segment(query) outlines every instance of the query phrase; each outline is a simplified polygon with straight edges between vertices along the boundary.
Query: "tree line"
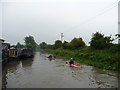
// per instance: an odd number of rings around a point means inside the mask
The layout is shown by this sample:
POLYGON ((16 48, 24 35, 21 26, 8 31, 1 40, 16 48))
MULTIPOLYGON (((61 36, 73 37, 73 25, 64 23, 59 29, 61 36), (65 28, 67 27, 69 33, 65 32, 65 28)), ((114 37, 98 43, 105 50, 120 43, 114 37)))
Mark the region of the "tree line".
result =
POLYGON ((24 39, 24 43, 26 44, 20 44, 20 43, 19 41, 16 45, 17 48, 26 48, 34 50, 36 50, 37 47, 38 49, 38 45, 35 41, 33 36, 29 35, 30 36, 26 36, 24 39))
MULTIPOLYGON (((61 40, 57 40, 53 43, 55 44, 48 44, 45 42, 43 42, 38 45, 35 41, 34 37, 30 35, 28 37, 27 35, 24 39, 24 43, 26 44, 20 44, 19 41, 16 45, 17 48, 29 48, 33 50, 36 50, 36 48, 39 49, 37 48, 44 49, 54 49, 52 50, 60 48, 65 49, 73 50, 75 49, 87 47, 86 43, 83 41, 82 37, 77 38, 73 38, 70 42, 64 41, 63 44, 61 40)), ((94 33, 93 32, 92 37, 89 43, 91 48, 98 49, 102 49, 110 47, 114 45, 112 42, 116 39, 114 39, 110 36, 106 36, 103 34, 99 32, 95 32, 97 33, 94 33)), ((118 36, 117 33, 116 36, 118 36)))
POLYGON ((99 32, 95 32, 97 33, 93 33, 89 43, 91 45, 89 46, 88 47, 81 37, 77 38, 73 38, 70 42, 64 41, 63 44, 60 40, 56 40, 54 44, 51 45, 44 42, 43 41, 40 45, 40 49, 41 48, 45 50, 45 52, 52 54, 56 56, 60 56, 61 57, 65 60, 69 60, 71 57, 74 58, 75 61, 89 65, 91 65, 99 68, 113 70, 120 70, 120 64, 119 66, 120 60, 119 62, 120 55, 119 57, 120 51, 120 44, 114 44, 113 42, 115 39, 111 37, 111 34, 110 36, 106 36, 103 34, 99 32))
POLYGON ((93 33, 89 43, 90 45, 91 46, 87 46, 83 39, 81 37, 77 38, 73 38, 70 42, 64 41, 63 43, 61 40, 57 40, 53 43, 55 44, 48 44, 45 42, 40 43, 39 45, 35 42, 34 37, 30 35, 25 37, 24 40, 25 45, 18 43, 17 43, 16 47, 21 48, 29 48, 33 50, 36 50, 36 48, 40 50, 41 49, 43 49, 45 52, 56 55, 56 56, 60 56, 66 60, 71 58, 72 56, 76 61, 84 63, 97 67, 105 69, 118 70, 119 70, 120 66, 117 65, 120 63, 120 61, 118 59, 120 58, 119 53, 120 55, 120 44, 115 44, 112 42, 116 39, 119 39, 119 35, 120 34, 116 35, 116 38, 112 38, 110 34, 110 36, 106 36, 103 34, 99 32, 95 32, 97 33, 93 33))
MULTIPOLYGON (((63 44, 61 40, 57 40, 53 43, 55 44, 50 45, 52 44, 48 44, 45 42, 40 43, 40 45, 39 45, 41 49, 56 49, 60 48, 74 50, 75 49, 87 47, 87 46, 81 37, 77 38, 73 38, 70 42, 64 41, 63 44)), ((95 32, 97 33, 93 33, 91 40, 89 43, 91 48, 98 49, 102 49, 110 47, 114 45, 112 42, 116 39, 114 39, 110 36, 106 36, 103 34, 99 32, 95 32)))

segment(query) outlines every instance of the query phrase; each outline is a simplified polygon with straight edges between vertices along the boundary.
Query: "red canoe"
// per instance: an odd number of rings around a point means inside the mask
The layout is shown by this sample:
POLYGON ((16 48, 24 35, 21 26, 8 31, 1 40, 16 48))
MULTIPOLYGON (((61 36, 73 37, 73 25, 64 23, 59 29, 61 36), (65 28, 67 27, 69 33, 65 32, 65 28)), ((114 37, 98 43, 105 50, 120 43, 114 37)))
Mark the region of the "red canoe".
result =
POLYGON ((81 67, 75 64, 71 64, 70 66, 78 68, 82 68, 81 67))
POLYGON ((82 67, 75 64, 69 64, 69 61, 66 61, 66 65, 67 64, 73 67, 80 68, 82 67))

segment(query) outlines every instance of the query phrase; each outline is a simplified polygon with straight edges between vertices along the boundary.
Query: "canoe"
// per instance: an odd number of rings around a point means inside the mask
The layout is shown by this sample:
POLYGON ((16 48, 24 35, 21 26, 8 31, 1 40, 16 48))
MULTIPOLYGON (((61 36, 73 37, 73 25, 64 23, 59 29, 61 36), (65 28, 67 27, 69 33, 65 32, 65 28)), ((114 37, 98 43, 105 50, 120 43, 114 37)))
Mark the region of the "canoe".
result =
POLYGON ((52 60, 55 60, 55 58, 51 57, 53 58, 47 58, 51 61, 52 60))
POLYGON ((82 68, 81 67, 75 64, 71 64, 70 66, 78 68, 82 68))
POLYGON ((70 65, 72 67, 80 68, 82 67, 75 64, 69 64, 69 61, 66 61, 66 64, 70 65))

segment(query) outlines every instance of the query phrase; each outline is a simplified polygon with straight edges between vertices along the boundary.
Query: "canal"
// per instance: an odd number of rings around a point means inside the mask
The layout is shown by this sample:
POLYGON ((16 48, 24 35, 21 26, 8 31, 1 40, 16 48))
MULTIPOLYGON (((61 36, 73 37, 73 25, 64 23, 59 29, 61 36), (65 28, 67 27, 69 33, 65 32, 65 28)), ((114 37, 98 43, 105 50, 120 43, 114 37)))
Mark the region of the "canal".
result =
POLYGON ((81 68, 68 67, 70 66, 66 65, 64 60, 62 59, 57 59, 53 61, 49 61, 45 56, 48 56, 48 54, 40 54, 40 52, 35 52, 35 54, 34 58, 23 59, 19 60, 13 60, 6 64, 3 69, 2 87, 5 88, 117 88, 118 86, 118 80, 117 75, 118 73, 114 71, 104 70, 100 69, 90 66, 79 63, 78 65, 82 66, 81 67, 81 68))

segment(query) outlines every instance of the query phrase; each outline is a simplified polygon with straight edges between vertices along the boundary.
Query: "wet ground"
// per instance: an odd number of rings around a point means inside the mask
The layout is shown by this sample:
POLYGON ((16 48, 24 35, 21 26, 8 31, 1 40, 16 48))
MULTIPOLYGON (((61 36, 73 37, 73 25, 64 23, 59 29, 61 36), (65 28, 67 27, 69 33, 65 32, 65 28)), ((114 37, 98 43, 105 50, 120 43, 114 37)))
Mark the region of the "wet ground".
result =
POLYGON ((2 87, 5 88, 117 88, 118 86, 118 81, 117 74, 119 73, 112 71, 99 69, 91 66, 86 65, 82 65, 81 63, 77 64, 81 66, 80 70, 79 68, 71 67, 65 64, 65 61, 62 59, 57 59, 54 61, 50 61, 44 56, 48 56, 48 54, 40 54, 40 52, 36 52, 34 58, 23 59, 19 60, 14 60, 7 63, 3 70, 3 76, 2 87))

